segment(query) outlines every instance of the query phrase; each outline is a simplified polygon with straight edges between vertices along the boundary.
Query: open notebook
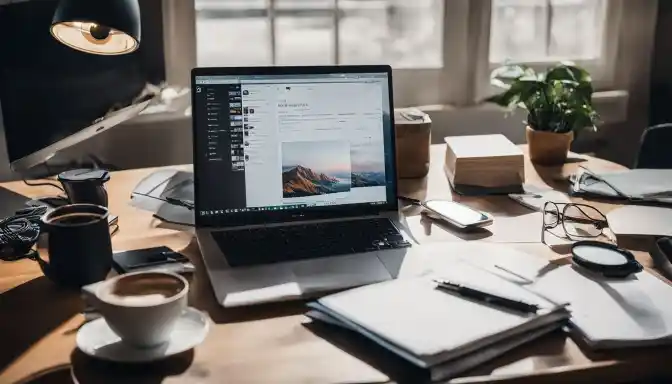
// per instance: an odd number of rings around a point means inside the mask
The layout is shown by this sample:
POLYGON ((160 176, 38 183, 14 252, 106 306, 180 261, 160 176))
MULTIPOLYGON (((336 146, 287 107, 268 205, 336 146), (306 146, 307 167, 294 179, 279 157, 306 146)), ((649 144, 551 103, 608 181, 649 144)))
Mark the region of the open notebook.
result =
POLYGON ((529 288, 549 297, 570 302, 570 307, 572 314, 571 323, 589 346, 596 348, 608 348, 672 344, 672 287, 647 271, 641 272, 627 279, 611 279, 583 273, 575 267, 568 265, 550 271, 539 278, 529 288))
POLYGON ((313 310, 308 313, 309 317, 355 331, 417 366, 432 370, 432 380, 438 380, 457 373, 460 366, 466 369, 495 357, 500 354, 562 326, 569 317, 565 307, 543 298, 518 285, 480 268, 464 262, 457 262, 447 271, 443 271, 440 277, 537 305, 542 309, 536 314, 526 314, 506 310, 436 289, 430 276, 402 279, 362 287, 328 296, 308 305, 313 310), (448 370, 444 368, 446 362, 452 362, 448 370), (444 370, 431 368, 441 366, 444 370))
POLYGON ((672 286, 649 272, 644 270, 625 279, 613 279, 590 273, 571 265, 551 265, 538 258, 520 253, 509 253, 504 258, 490 253, 478 260, 479 266, 512 281, 516 281, 527 289, 554 301, 568 303, 571 314, 570 321, 574 332, 584 339, 587 345, 595 349, 672 344, 672 286))

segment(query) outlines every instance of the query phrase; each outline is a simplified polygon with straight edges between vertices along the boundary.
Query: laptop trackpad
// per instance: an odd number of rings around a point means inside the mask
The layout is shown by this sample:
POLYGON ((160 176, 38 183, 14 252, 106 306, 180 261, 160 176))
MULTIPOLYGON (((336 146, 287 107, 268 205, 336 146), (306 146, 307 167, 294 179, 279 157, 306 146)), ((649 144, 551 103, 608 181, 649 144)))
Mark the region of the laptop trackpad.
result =
POLYGON ((393 279, 374 251, 371 253, 359 254, 329 258, 323 258, 296 262, 292 263, 292 269, 296 277, 299 288, 304 295, 315 292, 322 292, 347 288, 384 281, 393 279))
POLYGON ((250 268, 237 268, 213 271, 212 278, 223 298, 219 297, 224 307, 233 307, 285 300, 291 298, 299 298, 301 294, 293 272, 288 266, 280 264, 269 264, 271 265, 258 266, 250 268))

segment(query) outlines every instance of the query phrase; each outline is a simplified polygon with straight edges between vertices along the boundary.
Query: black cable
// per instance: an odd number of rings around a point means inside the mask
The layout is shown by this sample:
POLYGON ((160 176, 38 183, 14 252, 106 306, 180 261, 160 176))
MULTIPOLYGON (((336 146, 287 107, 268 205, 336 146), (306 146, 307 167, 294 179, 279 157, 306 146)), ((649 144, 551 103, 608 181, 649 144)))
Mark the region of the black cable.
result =
POLYGON ((30 182, 24 178, 23 177, 23 181, 26 185, 31 186, 50 186, 54 188, 58 189, 63 192, 65 192, 65 190, 59 185, 55 183, 46 181, 42 182, 30 182))
POLYGON ((194 203, 189 200, 176 198, 168 196, 163 198, 161 197, 154 196, 147 194, 136 192, 132 192, 131 199, 136 195, 146 197, 166 203, 173 205, 180 206, 184 207, 190 210, 194 210, 194 203))
POLYGON ((157 214, 153 214, 152 216, 157 219, 169 224, 185 226, 191 227, 195 227, 195 224, 191 223, 180 222, 176 221, 169 220, 162 217, 157 214))
POLYGON ((40 220, 47 210, 47 206, 40 206, 36 207, 30 207, 17 211, 14 216, 0 220, 0 260, 9 261, 13 261, 25 258, 34 258, 36 252, 33 248, 40 234, 40 220))

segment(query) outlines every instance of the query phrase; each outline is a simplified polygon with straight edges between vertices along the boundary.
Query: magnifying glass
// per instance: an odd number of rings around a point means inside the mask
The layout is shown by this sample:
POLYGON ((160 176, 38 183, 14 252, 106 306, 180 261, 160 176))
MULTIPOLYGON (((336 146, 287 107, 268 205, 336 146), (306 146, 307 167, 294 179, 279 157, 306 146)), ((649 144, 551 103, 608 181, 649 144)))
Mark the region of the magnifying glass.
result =
POLYGON ((624 278, 634 273, 642 272, 643 268, 631 252, 620 248, 612 244, 590 240, 575 242, 571 249, 573 264, 594 273, 611 278, 624 278))

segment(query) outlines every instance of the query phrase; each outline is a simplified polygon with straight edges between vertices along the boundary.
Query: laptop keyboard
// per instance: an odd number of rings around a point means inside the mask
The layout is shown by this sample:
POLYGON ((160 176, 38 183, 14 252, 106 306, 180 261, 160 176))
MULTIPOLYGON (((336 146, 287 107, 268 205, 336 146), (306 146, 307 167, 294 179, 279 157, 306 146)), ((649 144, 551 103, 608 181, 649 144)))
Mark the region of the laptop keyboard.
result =
POLYGON ((248 266, 305 259, 309 259, 389 249, 404 248, 411 245, 399 232, 389 219, 381 218, 375 218, 288 226, 248 229, 244 230, 212 232, 212 236, 226 256, 229 265, 233 267, 248 266))

